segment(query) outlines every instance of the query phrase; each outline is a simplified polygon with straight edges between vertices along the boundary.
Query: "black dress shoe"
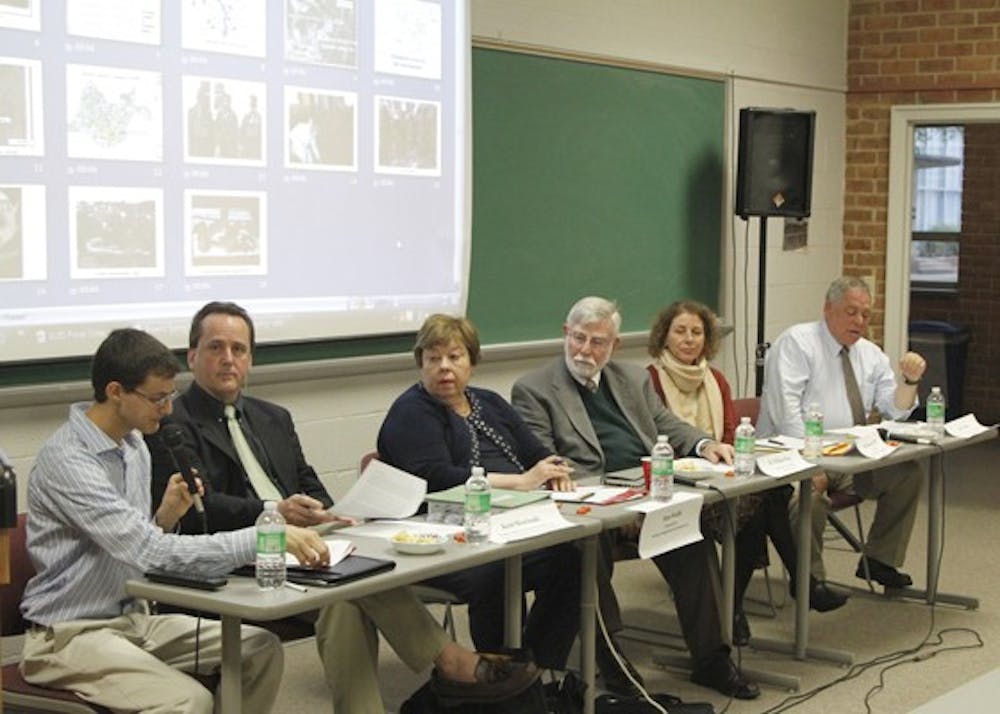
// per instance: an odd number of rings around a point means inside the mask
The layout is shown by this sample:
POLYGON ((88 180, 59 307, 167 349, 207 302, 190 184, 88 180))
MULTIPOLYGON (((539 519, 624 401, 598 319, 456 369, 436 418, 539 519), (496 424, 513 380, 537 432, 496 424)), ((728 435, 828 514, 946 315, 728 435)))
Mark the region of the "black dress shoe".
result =
POLYGON ((901 589, 912 585, 912 578, 907 574, 899 571, 895 568, 872 558, 863 556, 860 560, 856 572, 856 576, 867 580, 865 570, 865 559, 868 564, 868 571, 872 579, 887 588, 901 589))
POLYGON ((753 682, 745 678, 732 661, 727 653, 720 653, 700 665, 692 672, 691 679, 693 683, 713 689, 726 696, 745 700, 756 699, 760 694, 759 687, 753 682))
POLYGON ((598 636, 595 645, 595 659, 600 675, 602 687, 611 693, 623 696, 641 696, 641 690, 635 685, 644 686, 644 680, 632 664, 625 656, 617 642, 611 637, 612 643, 618 655, 632 679, 625 673, 603 638, 598 636))
MULTIPOLYGON (((838 592, 831 589, 824 581, 820 581, 810 575, 810 585, 809 608, 821 612, 827 612, 838 608, 846 604, 848 598, 847 594, 838 592)), ((792 598, 796 598, 796 592, 795 581, 791 580, 789 587, 789 591, 792 598)))
POLYGON ((751 637, 750 629, 745 612, 741 609, 736 609, 734 613, 733 628, 732 633, 734 645, 741 647, 748 645, 751 637))
POLYGON ((462 682, 443 678, 436 668, 432 671, 431 684, 433 690, 441 702, 449 705, 457 703, 476 703, 500 701, 521 693, 534 683, 538 678, 540 673, 536 665, 529 661, 518 661, 507 655, 487 653, 481 653, 475 671, 476 682, 462 682))

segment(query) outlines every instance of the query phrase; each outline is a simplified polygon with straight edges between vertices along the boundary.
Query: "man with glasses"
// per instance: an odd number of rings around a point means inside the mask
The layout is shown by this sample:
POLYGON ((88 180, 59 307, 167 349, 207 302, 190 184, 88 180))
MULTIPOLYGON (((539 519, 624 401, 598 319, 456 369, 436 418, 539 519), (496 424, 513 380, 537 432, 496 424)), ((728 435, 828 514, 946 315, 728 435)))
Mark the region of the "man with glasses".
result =
MULTIPOLYGON (((641 457, 649 454, 658 434, 667 435, 676 455, 702 456, 714 462, 732 462, 733 450, 670 413, 653 390, 646 371, 641 366, 612 362, 612 355, 619 344, 620 314, 615 303, 600 297, 584 297, 571 308, 564 324, 564 355, 515 382, 511 402, 545 446, 572 462, 575 475, 594 476, 639 465, 641 457)), ((722 638, 709 558, 714 556, 711 545, 703 540, 663 554, 652 559, 673 591, 678 618, 694 663, 692 681, 738 699, 754 699, 760 690, 737 669, 722 638)), ((609 585, 599 590, 600 609, 610 633, 623 627, 609 576, 600 578, 609 585)), ((602 567, 611 570, 610 548, 604 547, 602 567)))
MULTIPOLYGON (((185 672, 211 672, 221 663, 221 625, 182 615, 152 616, 126 592, 126 582, 150 570, 181 571, 218 576, 255 559, 255 533, 253 527, 212 536, 178 536, 170 533, 194 501, 179 473, 170 476, 156 510, 150 509, 150 457, 141 435, 156 433, 164 416, 170 414, 178 363, 169 350, 152 336, 132 328, 113 331, 99 347, 92 361, 93 402, 71 405, 69 419, 42 447, 28 481, 27 548, 38 573, 26 585, 20 609, 28 624, 21 663, 22 676, 33 684, 72 691, 89 702, 122 711, 213 712, 214 695, 185 672)), ((246 626, 241 629, 243 700, 248 711, 270 712, 282 674, 283 651, 277 638, 265 630, 246 626)), ((322 540, 311 530, 289 527, 287 534, 288 549, 301 560, 326 562, 330 554, 322 540)))
MULTIPOLYGON (((255 347, 255 327, 248 312, 232 302, 209 302, 192 317, 187 358, 195 380, 177 400, 172 419, 183 428, 192 463, 205 483, 204 509, 209 533, 253 526, 266 500, 274 500, 289 525, 316 526, 340 520, 327 511, 333 502, 312 466, 306 461, 290 412, 276 404, 244 394, 255 347)), ((502 700, 527 688, 538 677, 535 666, 495 656, 482 656, 451 640, 409 588, 402 587, 323 607, 316 622, 316 643, 333 697, 334 711, 355 714, 375 714, 384 711, 377 678, 378 628, 399 656, 415 673, 434 665, 438 675, 436 692, 485 701, 502 700)), ((168 487, 173 461, 159 439, 148 439, 154 465, 153 502, 158 503, 168 487)), ((201 533, 203 525, 195 513, 181 520, 181 532, 201 533)))

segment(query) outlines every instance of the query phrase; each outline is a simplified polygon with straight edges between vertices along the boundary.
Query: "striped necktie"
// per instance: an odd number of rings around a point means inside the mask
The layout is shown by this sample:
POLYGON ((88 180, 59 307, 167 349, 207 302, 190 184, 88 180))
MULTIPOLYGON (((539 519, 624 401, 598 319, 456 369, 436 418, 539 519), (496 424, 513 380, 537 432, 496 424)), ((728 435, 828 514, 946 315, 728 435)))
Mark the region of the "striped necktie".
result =
POLYGON ((282 497, 254 455, 238 420, 236 416, 236 411, 233 405, 229 404, 224 407, 227 425, 237 454, 254 490, 259 498, 264 501, 281 501, 282 497))

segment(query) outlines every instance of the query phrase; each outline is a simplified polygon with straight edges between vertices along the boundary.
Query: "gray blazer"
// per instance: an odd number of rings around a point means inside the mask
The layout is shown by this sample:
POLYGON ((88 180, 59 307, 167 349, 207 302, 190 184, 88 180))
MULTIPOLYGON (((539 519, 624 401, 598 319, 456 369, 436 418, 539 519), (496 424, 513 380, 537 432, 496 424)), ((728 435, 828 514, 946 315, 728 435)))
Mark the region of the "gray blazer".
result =
MULTIPOLYGON (((524 376, 515 383, 512 389, 512 403, 531 429, 548 448, 575 463, 575 477, 600 476, 605 473, 605 456, 573 378, 562 356, 549 364, 524 376)), ((677 456, 692 455, 699 441, 712 438, 672 414, 663 404, 651 385, 646 371, 640 366, 622 363, 609 362, 602 371, 601 379, 607 380, 611 393, 635 431, 648 449, 652 448, 658 434, 666 434, 677 456)))

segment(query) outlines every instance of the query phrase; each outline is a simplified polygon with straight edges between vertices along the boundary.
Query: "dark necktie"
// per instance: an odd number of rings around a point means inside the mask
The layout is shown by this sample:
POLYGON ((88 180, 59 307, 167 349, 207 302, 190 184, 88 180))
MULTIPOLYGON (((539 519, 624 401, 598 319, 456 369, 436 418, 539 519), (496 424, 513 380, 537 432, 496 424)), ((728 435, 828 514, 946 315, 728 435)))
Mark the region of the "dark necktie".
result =
POLYGON ((850 360, 848 347, 843 347, 840 353, 841 362, 843 371, 846 392, 851 410, 854 425, 861 425, 866 424, 865 412, 857 380, 852 366, 850 360))

